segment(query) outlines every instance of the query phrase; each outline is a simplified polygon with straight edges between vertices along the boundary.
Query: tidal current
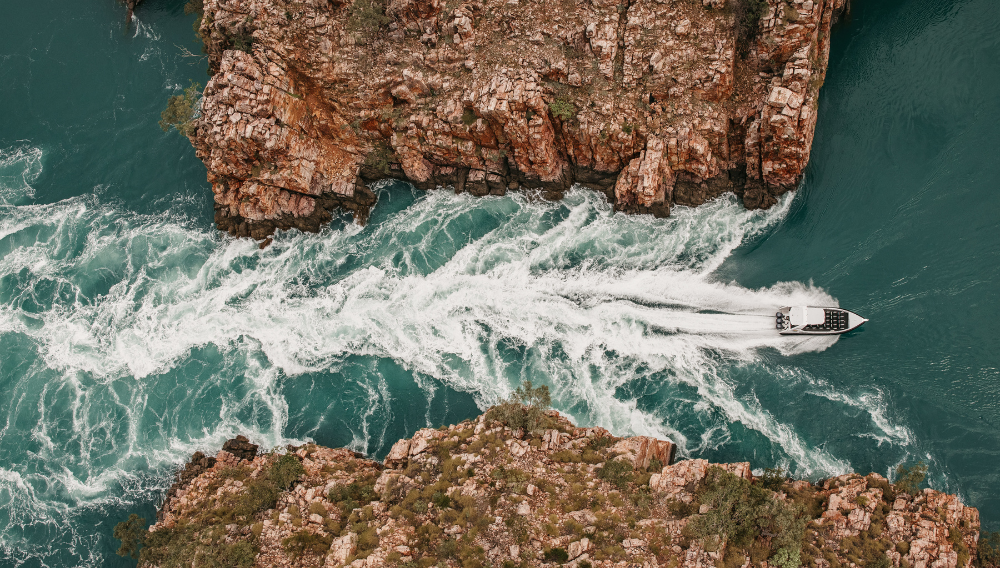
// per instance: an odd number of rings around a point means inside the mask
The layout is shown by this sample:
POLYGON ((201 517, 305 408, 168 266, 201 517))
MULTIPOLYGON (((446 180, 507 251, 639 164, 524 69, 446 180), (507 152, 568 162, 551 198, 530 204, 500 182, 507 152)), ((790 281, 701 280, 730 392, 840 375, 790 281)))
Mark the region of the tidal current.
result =
POLYGON ((811 480, 851 471, 889 473, 900 463, 929 463, 929 484, 980 508, 986 529, 1000 530, 1000 395, 997 322, 1000 184, 995 117, 1000 115, 1000 11, 991 0, 854 2, 852 19, 837 25, 810 166, 801 188, 768 211, 746 211, 731 195, 696 209, 677 208, 669 220, 614 214, 602 195, 576 188, 560 203, 548 203, 523 194, 485 198, 383 183, 370 223, 362 228, 340 218, 320 234, 284 233, 266 249, 216 233, 205 171, 187 141, 156 126, 167 96, 206 76, 182 1, 146 0, 131 31, 123 33, 123 8, 112 1, 93 6, 58 0, 58 6, 23 3, 5 7, 0 39, 0 566, 122 566, 111 531, 132 511, 151 519, 173 472, 194 450, 215 451, 225 439, 242 432, 267 447, 310 440, 382 457, 394 441, 418 429, 473 418, 525 379, 551 386, 555 407, 579 424, 602 426, 619 435, 646 434, 673 439, 683 456, 781 467, 811 480), (860 330, 839 338, 782 338, 773 331, 774 308, 794 304, 841 305, 872 319, 860 330))

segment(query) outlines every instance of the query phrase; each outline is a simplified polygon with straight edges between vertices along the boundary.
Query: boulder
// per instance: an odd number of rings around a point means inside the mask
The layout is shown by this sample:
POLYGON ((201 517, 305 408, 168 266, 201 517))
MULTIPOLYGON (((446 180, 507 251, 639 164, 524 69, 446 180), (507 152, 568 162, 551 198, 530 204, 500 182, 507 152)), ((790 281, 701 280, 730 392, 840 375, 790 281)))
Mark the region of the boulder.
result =
POLYGON ((357 550, 358 535, 352 532, 341 537, 334 539, 329 552, 326 557, 325 568, 338 568, 344 565, 348 558, 355 554, 357 550))
POLYGON ((653 459, 658 460, 662 466, 672 465, 676 447, 672 442, 644 436, 636 436, 621 440, 612 446, 611 450, 627 458, 636 468, 647 469, 653 459))

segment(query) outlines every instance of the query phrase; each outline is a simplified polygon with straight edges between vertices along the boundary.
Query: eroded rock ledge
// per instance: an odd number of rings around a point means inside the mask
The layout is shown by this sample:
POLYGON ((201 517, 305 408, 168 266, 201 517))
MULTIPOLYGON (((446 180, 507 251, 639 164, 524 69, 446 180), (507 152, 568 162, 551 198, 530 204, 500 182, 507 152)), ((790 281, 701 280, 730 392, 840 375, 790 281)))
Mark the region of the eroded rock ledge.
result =
POLYGON ((846 0, 766 0, 762 18, 748 22, 743 14, 759 0, 386 0, 299 0, 204 0, 203 35, 214 75, 205 89, 202 112, 192 139, 214 189, 217 226, 234 234, 261 238, 279 228, 319 229, 336 206, 348 209, 363 223, 376 198, 365 184, 388 176, 408 180, 423 189, 445 186, 479 195, 503 195, 507 190, 537 188, 546 199, 557 199, 575 182, 604 192, 619 210, 667 215, 672 204, 698 205, 728 190, 739 194, 748 208, 769 207, 778 195, 797 186, 808 160, 815 126, 818 94, 827 66, 830 27, 846 0))
POLYGON ((408 567, 613 566, 726 567, 833 568, 867 566, 906 568, 969 568, 979 535, 979 511, 963 505, 955 496, 928 489, 907 494, 877 474, 850 474, 815 483, 771 477, 755 479, 749 463, 713 464, 697 459, 673 463, 673 443, 645 437, 617 438, 600 428, 578 428, 551 411, 544 429, 527 435, 481 417, 454 426, 423 430, 395 444, 383 464, 369 460, 351 451, 310 445, 288 448, 288 454, 254 455, 245 439, 229 445, 213 459, 195 454, 197 475, 181 474, 149 534, 140 566, 185 564, 241 566, 408 567), (760 517, 755 525, 728 508, 737 502, 750 504, 760 517), (266 480, 284 477, 288 488, 267 503, 266 480), (734 520, 754 529, 740 534, 719 520, 734 520), (714 524, 729 532, 706 533, 714 524))

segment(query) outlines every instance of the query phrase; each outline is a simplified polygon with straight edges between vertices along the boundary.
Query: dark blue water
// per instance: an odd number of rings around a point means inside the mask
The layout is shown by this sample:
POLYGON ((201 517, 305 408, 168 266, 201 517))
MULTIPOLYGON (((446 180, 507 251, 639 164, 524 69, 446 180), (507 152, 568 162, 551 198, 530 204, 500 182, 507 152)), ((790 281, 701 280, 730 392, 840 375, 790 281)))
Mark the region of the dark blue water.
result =
POLYGON ((998 334, 995 295, 1000 237, 995 224, 1000 184, 995 117, 1000 115, 1000 8, 995 2, 854 2, 852 19, 836 28, 813 154, 803 188, 768 212, 747 212, 730 197, 662 220, 613 214, 599 195, 577 190, 559 204, 414 191, 404 184, 383 186, 369 225, 361 229, 340 218, 320 235, 282 234, 265 251, 213 231, 210 188, 187 140, 156 127, 166 98, 207 75, 182 1, 145 0, 134 29, 123 31, 123 8, 112 2, 90 5, 58 0, 54 3, 8 5, 0 25, 0 422, 0 565, 116 566, 111 527, 135 510, 151 519, 172 470, 196 449, 215 450, 230 436, 243 432, 266 446, 306 440, 383 455, 394 440, 417 429, 472 417, 526 378, 552 386, 556 407, 581 424, 675 439, 685 456, 752 461, 756 468, 780 465, 811 479, 852 470, 890 473, 898 463, 926 460, 932 487, 959 493, 993 529, 1000 528, 998 334), (775 305, 838 303, 872 319, 863 329, 839 339, 789 340, 775 336, 769 316, 775 305))

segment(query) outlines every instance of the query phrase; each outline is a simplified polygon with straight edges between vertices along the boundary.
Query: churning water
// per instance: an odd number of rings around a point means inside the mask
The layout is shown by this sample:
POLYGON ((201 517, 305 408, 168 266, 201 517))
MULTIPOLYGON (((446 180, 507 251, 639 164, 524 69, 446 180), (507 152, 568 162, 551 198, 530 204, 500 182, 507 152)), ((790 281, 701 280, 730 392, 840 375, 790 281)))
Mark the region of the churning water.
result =
POLYGON ((604 426, 617 434, 649 434, 676 440, 683 456, 781 466, 812 479, 853 470, 887 473, 900 462, 923 459, 931 465, 931 483, 981 508, 986 522, 1000 522, 997 472, 1000 414, 996 322, 998 165, 988 154, 999 138, 987 121, 998 115, 997 25, 996 8, 987 0, 942 6, 928 0, 855 5, 854 19, 837 30, 812 163, 802 189, 767 211, 747 211, 731 196, 662 220, 613 213, 600 194, 575 189, 559 204, 523 195, 485 198, 414 190, 404 183, 384 184, 368 227, 339 220, 320 234, 281 233, 267 249, 215 233, 204 170, 186 141, 155 127, 165 97, 204 75, 204 60, 184 55, 191 44, 190 20, 177 2, 146 0, 136 29, 123 35, 119 6, 7 6, 0 42, 0 564, 29 566, 124 565, 114 554, 113 525, 135 511, 150 519, 173 470, 194 450, 213 450, 240 432, 267 446, 311 440, 382 456, 399 436, 474 416, 525 379, 551 386, 555 407, 579 424, 604 426), (788 304, 839 304, 873 319, 862 330, 839 338, 784 338, 774 333, 773 311, 788 304))

